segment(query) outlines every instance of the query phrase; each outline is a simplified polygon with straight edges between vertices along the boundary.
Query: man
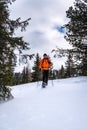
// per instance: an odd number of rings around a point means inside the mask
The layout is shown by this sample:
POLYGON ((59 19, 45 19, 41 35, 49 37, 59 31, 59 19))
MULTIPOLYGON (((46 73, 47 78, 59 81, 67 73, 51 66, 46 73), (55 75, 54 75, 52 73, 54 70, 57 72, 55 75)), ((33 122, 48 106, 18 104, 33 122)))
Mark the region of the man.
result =
POLYGON ((46 53, 43 55, 43 58, 40 62, 40 68, 42 71, 43 76, 42 78, 43 80, 42 85, 43 89, 48 83, 49 69, 53 64, 52 63, 46 53))

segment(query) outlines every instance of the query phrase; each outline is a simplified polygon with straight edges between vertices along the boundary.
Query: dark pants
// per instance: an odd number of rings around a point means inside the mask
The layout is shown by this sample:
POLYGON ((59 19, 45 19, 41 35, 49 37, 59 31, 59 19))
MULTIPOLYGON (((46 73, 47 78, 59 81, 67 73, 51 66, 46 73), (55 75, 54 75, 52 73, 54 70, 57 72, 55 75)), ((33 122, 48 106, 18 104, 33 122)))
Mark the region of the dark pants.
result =
POLYGON ((49 70, 43 70, 43 82, 47 84, 48 82, 49 70))

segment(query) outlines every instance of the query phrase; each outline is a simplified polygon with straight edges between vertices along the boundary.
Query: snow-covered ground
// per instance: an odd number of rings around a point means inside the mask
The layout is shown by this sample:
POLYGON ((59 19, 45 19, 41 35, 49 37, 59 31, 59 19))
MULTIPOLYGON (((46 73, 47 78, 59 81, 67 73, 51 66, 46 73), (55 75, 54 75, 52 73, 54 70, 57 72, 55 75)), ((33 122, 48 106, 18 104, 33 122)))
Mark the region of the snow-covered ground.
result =
POLYGON ((87 77, 75 77, 77 78, 60 79, 53 81, 53 85, 52 86, 52 81, 49 81, 49 85, 45 88, 42 89, 40 83, 31 83, 22 85, 14 86, 12 89, 12 94, 14 95, 14 99, 11 100, 5 103, 1 103, 0 106, 0 130, 87 130, 87 77))

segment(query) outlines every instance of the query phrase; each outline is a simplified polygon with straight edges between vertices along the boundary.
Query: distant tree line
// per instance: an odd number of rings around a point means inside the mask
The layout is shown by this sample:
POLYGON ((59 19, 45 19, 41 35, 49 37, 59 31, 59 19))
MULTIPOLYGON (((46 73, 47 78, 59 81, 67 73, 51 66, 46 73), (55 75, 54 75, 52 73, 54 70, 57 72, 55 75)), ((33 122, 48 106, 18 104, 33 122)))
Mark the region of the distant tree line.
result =
MULTIPOLYGON (((29 66, 23 68, 23 71, 20 73, 15 73, 14 75, 14 80, 15 78, 14 83, 13 85, 22 84, 32 82, 37 82, 42 80, 42 72, 39 67, 40 59, 41 59, 38 53, 35 55, 35 57, 34 64, 32 68, 32 71, 29 67, 29 66)), ((54 79, 66 78, 73 77, 81 75, 80 71, 79 70, 78 68, 77 70, 77 66, 74 62, 73 57, 70 52, 69 52, 67 56, 67 61, 65 62, 65 66, 61 65, 61 68, 59 69, 54 69, 50 68, 49 73, 49 80, 54 79)))

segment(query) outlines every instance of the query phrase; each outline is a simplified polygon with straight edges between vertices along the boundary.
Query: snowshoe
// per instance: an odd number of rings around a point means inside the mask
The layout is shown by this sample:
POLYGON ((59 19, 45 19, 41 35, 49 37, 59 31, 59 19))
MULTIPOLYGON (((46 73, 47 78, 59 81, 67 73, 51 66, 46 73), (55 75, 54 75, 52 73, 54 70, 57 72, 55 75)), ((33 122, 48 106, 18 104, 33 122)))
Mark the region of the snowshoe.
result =
POLYGON ((46 87, 46 83, 44 81, 42 84, 42 88, 45 88, 46 87))

